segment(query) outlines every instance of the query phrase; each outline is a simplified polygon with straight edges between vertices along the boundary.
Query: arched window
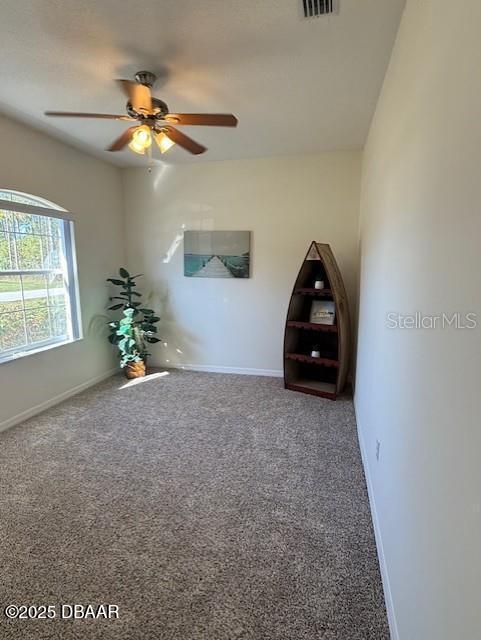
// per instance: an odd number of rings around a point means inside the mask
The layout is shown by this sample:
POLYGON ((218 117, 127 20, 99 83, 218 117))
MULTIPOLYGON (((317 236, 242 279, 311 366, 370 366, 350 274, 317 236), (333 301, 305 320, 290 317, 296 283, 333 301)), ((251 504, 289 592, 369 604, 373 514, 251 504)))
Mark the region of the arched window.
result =
POLYGON ((0 189, 0 362, 19 357, 42 349, 72 341, 80 337, 80 318, 79 314, 73 229, 73 222, 69 213, 63 209, 43 199, 14 191, 0 189))

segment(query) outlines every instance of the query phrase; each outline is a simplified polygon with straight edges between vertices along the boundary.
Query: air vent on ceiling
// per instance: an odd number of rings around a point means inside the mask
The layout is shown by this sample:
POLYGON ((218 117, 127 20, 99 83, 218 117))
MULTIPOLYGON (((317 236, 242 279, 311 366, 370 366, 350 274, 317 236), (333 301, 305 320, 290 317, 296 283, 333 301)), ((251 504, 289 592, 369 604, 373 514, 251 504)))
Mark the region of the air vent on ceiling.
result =
POLYGON ((337 12, 337 0, 301 0, 303 9, 304 17, 307 18, 319 17, 320 16, 332 14, 337 12))

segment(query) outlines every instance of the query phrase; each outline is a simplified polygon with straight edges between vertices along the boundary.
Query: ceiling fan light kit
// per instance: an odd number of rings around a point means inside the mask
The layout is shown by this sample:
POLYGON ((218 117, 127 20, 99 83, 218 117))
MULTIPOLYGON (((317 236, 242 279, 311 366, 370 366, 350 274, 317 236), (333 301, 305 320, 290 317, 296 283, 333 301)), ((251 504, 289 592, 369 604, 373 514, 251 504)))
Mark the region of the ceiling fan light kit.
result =
POLYGON ((152 142, 151 135, 149 127, 145 125, 141 125, 133 132, 132 139, 128 146, 132 150, 137 153, 144 154, 146 149, 151 146, 152 142))
POLYGON ((128 100, 126 107, 127 115, 99 114, 46 111, 45 115, 55 117, 71 117, 112 119, 133 122, 137 121, 137 125, 130 127, 106 149, 113 152, 122 150, 127 146, 137 154, 145 155, 146 150, 150 150, 154 138, 161 153, 165 153, 176 144, 195 155, 204 153, 207 149, 188 136, 179 131, 175 126, 189 125, 194 126, 214 126, 233 127, 237 126, 237 118, 231 114, 188 114, 170 113, 168 106, 165 102, 151 95, 151 88, 156 80, 156 75, 148 71, 140 71, 135 74, 135 81, 125 80, 117 80, 128 100))
POLYGON ((164 131, 159 132, 154 134, 155 140, 160 150, 161 154, 163 154, 168 151, 171 147, 175 145, 175 142, 166 135, 164 131))

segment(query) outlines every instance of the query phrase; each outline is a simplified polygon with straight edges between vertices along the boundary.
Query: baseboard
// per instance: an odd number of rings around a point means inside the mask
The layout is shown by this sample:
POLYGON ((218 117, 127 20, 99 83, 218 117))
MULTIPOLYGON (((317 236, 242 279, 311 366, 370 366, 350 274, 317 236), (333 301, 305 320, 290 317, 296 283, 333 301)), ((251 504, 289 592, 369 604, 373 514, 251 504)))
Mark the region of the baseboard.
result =
POLYGON ((118 372, 118 367, 109 371, 72 388, 44 402, 22 412, 0 423, 0 432, 5 430, 34 416, 61 402, 110 377, 118 372))
POLYGON ((361 428, 356 406, 356 399, 354 395, 354 407, 356 418, 358 437, 363 465, 365 474, 370 506, 380 567, 382 581, 386 607, 390 632, 391 640, 400 640, 395 612, 388 570, 383 545, 381 532, 370 471, 367 453, 362 428, 361 428))
POLYGON ((203 372, 207 372, 233 374, 273 377, 283 377, 283 370, 230 367, 213 365, 188 364, 178 363, 179 364, 171 363, 163 363, 161 366, 172 368, 203 372))

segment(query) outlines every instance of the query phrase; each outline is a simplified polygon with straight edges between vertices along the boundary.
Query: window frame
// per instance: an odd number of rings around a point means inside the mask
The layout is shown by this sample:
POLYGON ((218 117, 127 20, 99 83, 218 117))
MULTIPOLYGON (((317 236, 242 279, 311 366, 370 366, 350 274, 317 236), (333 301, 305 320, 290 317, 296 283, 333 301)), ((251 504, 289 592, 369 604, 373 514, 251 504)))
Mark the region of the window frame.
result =
MULTIPOLYGON (((73 214, 55 204, 34 195, 0 188, 0 210, 53 218, 62 221, 62 249, 66 265, 65 272, 62 268, 54 269, 32 269, 0 270, 0 276, 45 275, 55 273, 62 274, 64 278, 71 329, 71 335, 54 337, 33 343, 0 351, 0 364, 18 359, 39 352, 74 342, 83 338, 79 296, 75 239, 74 218, 73 214), (30 204, 3 199, 6 194, 33 201, 38 204, 30 204)), ((22 311, 25 316, 24 299, 22 295, 22 311)))

